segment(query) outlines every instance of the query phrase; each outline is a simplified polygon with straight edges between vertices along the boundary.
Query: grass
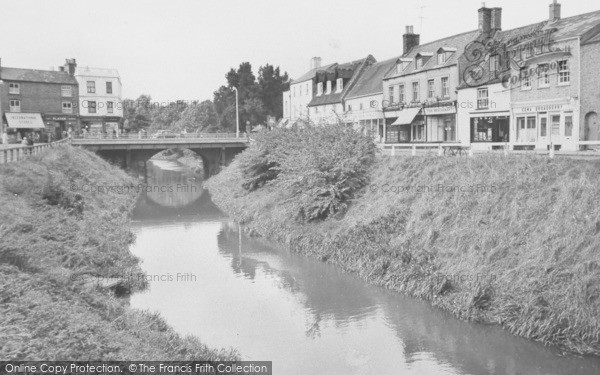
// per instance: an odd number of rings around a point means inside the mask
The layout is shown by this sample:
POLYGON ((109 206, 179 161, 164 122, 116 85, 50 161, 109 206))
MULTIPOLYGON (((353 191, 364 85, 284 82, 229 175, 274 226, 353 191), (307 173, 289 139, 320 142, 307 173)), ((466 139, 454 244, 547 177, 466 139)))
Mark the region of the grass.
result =
POLYGON ((275 182, 251 192, 242 187, 245 180, 239 162, 246 156, 243 152, 229 167, 207 183, 215 203, 254 232, 286 245, 295 251, 333 264, 372 283, 425 300, 452 313, 459 318, 500 325, 516 335, 559 347, 568 352, 600 356, 600 163, 567 159, 550 159, 532 156, 509 156, 479 155, 472 158, 430 157, 381 157, 373 165, 369 175, 369 185, 357 192, 344 215, 319 222, 299 223, 289 211, 296 203, 275 182), (437 191, 438 187, 478 187, 480 192, 437 191), (418 186, 428 186, 421 192, 415 191, 418 186), (405 186, 413 186, 412 190, 399 191, 405 186))
MULTIPOLYGON (((0 357, 4 360, 141 360, 177 359, 228 360, 239 357, 234 350, 211 350, 195 338, 178 336, 157 314, 130 309, 126 298, 117 298, 113 293, 86 282, 84 275, 110 277, 142 273, 137 260, 127 249, 134 239, 127 224, 136 198, 134 193, 97 193, 87 192, 89 186, 125 186, 136 183, 122 171, 89 152, 71 147, 59 147, 17 163, 0 166, 0 341, 0 357)), ((125 287, 131 292, 146 286, 133 281, 125 287)))

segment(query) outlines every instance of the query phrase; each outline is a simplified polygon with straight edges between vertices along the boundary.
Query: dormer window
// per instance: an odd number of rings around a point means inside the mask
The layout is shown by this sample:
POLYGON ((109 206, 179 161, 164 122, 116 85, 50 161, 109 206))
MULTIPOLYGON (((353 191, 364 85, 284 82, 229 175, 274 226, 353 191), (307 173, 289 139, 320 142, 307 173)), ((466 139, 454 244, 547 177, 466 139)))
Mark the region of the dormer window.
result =
POLYGON ((444 52, 439 52, 438 55, 437 61, 438 65, 441 65, 445 63, 446 61, 446 53, 444 52))
POLYGON ((342 92, 343 88, 343 78, 338 78, 336 81, 336 93, 338 93, 342 92))
POLYGON ((326 92, 325 94, 330 94, 332 90, 332 81, 327 81, 326 92))
POLYGON ((420 56, 416 58, 415 65, 417 70, 422 68, 423 66, 423 61, 422 56, 421 58, 420 56))
POLYGON ((323 94, 323 84, 324 83, 320 82, 318 83, 317 84, 317 96, 319 96, 323 94))

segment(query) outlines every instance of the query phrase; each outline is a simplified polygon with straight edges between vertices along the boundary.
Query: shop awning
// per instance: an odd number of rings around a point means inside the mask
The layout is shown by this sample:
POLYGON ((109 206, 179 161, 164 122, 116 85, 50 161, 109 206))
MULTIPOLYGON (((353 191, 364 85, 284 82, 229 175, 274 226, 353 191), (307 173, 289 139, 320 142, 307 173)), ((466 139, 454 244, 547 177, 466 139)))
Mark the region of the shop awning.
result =
POLYGON ((421 109, 422 108, 408 108, 401 111, 400 112, 399 116, 394 123, 390 124, 393 125, 407 125, 411 124, 416 116, 420 113, 421 109))
POLYGON ((8 127, 18 129, 44 129, 45 127, 40 113, 4 113, 8 124, 8 127))

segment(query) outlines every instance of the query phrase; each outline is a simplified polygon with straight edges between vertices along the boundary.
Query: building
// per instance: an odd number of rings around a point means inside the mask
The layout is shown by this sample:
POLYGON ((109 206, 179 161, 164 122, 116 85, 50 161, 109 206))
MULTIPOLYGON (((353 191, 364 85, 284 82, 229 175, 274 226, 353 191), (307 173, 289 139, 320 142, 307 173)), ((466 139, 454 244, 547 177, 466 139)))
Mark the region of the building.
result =
POLYGON ((382 80, 389 71, 395 67, 397 58, 393 58, 385 61, 375 63, 369 66, 364 73, 359 78, 356 83, 347 94, 345 100, 345 109, 344 118, 347 123, 352 123, 356 129, 360 129, 365 133, 371 134, 377 142, 383 139, 384 120, 383 107, 384 94, 383 96, 382 80))
POLYGON ((339 122, 348 122, 345 113, 344 102, 348 94, 364 74, 369 67, 376 62, 375 58, 370 55, 365 58, 346 63, 340 64, 335 63, 325 68, 318 69, 313 81, 314 96, 308 105, 310 121, 316 124, 329 124, 339 122))
POLYGON ((463 77, 459 97, 477 101, 476 108, 462 111, 459 115, 461 137, 468 137, 474 149, 488 149, 497 146, 497 142, 509 142, 510 147, 547 150, 553 145, 557 149, 574 151, 582 147, 580 142, 591 141, 600 141, 597 114, 600 109, 600 80, 597 76, 600 64, 600 11, 561 19, 561 5, 554 0, 549 7, 549 16, 543 21, 530 25, 506 31, 501 31, 501 8, 479 8, 480 34, 473 44, 472 50, 467 49, 461 59, 463 77), (492 110, 485 105, 493 102, 499 105, 492 110), (476 62, 472 57, 476 55, 481 56, 476 62))
POLYGON ((75 75, 80 88, 79 103, 80 111, 79 111, 82 127, 86 129, 92 134, 103 132, 110 133, 115 132, 120 133, 123 120, 122 86, 118 70, 112 69, 108 69, 84 67, 77 67, 75 75))
POLYGON ((15 141, 26 133, 33 131, 37 133, 43 141, 50 133, 56 139, 60 139, 65 131, 78 129, 78 101, 79 95, 77 81, 74 76, 76 64, 75 59, 67 59, 65 65, 56 70, 41 70, 3 67, 0 63, 0 105, 2 118, 0 131, 8 130, 10 136, 15 141))
POLYGON ((385 128, 385 143, 408 143, 415 142, 428 143, 455 142, 459 141, 457 134, 457 89, 460 83, 458 61, 466 45, 478 36, 479 31, 467 32, 421 45, 419 35, 415 34, 412 26, 407 26, 403 39, 403 55, 396 62, 395 67, 387 73, 383 80, 385 128))
POLYGON ((314 82, 317 71, 321 69, 327 69, 333 65, 321 66, 322 59, 319 57, 313 57, 310 61, 310 70, 302 75, 297 79, 290 81, 290 90, 283 93, 283 111, 284 115, 281 124, 290 124, 295 123, 300 120, 308 122, 309 118, 308 105, 311 101, 315 93, 314 82))

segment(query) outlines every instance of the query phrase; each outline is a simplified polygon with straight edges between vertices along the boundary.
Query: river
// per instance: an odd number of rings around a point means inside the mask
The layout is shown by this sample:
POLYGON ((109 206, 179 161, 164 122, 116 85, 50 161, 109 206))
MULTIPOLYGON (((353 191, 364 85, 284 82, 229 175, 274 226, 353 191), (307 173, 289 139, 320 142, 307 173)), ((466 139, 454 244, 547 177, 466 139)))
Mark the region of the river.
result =
POLYGON ((152 279, 148 291, 131 296, 132 307, 160 313, 178 333, 195 335, 210 347, 234 347, 241 353, 243 359, 273 361, 274 374, 345 374, 505 374, 510 375, 529 374, 600 374, 600 358, 561 357, 558 351, 514 336, 498 327, 464 322, 425 303, 370 285, 331 266, 287 251, 281 247, 242 235, 237 225, 215 207, 208 194, 201 189, 201 181, 177 162, 157 161, 148 164, 148 180, 156 190, 141 199, 134 213, 133 229, 137 237, 130 250, 143 261, 142 267, 152 279))

